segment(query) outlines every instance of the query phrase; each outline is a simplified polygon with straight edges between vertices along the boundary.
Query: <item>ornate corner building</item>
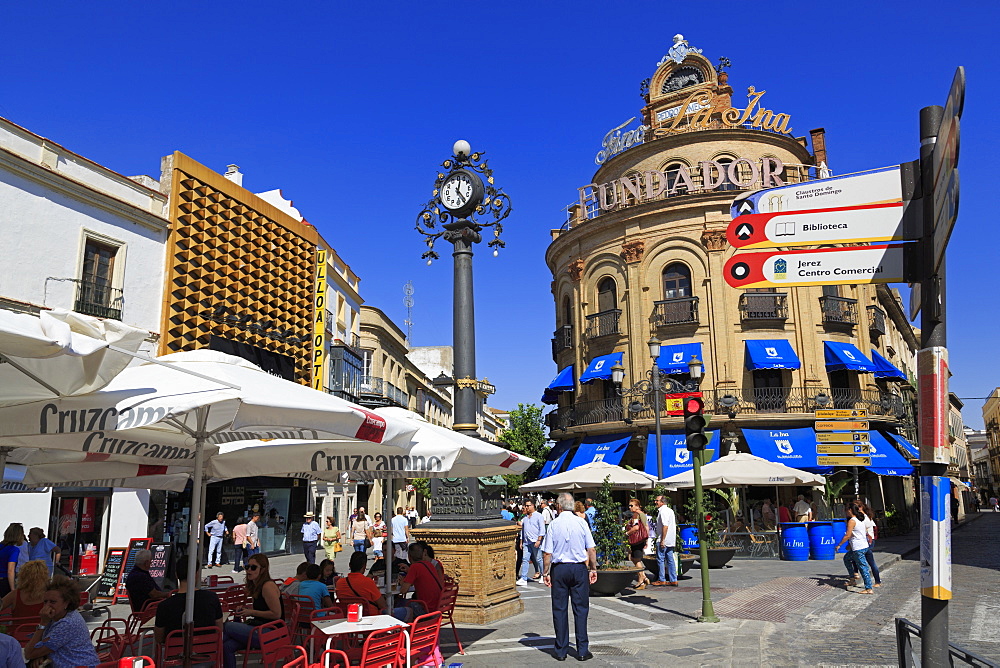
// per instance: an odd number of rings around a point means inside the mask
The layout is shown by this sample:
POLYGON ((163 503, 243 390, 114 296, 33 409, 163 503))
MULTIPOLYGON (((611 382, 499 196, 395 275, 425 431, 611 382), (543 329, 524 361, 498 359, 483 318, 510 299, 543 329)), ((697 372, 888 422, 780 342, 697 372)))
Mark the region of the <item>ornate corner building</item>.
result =
MULTIPOLYGON (((692 355, 705 362, 701 388, 715 433, 714 450, 764 451, 779 448, 782 462, 794 466, 798 447, 815 447, 813 411, 817 408, 867 408, 874 441, 907 457, 914 432, 916 338, 896 290, 874 285, 834 285, 781 289, 735 289, 724 282, 723 266, 734 253, 726 238, 734 198, 744 193, 831 176, 822 128, 796 137, 790 116, 768 108, 767 92, 748 85, 746 95, 733 91, 723 58, 717 67, 679 35, 650 78, 641 83, 642 107, 636 117, 606 133, 594 162, 599 166, 588 184, 581 186, 562 226, 554 230, 545 258, 551 273, 556 318, 551 350, 560 374, 546 392, 547 402, 556 404, 546 418, 552 439, 559 442, 545 474, 600 458, 657 473, 650 454, 655 451, 653 399, 622 399, 610 377, 615 361, 625 368, 625 387, 645 378, 653 365, 646 341, 655 336, 663 344, 657 365, 675 388, 685 384, 692 355)), ((665 477, 691 465, 683 444, 681 408, 668 401, 662 408, 665 477)), ((884 503, 911 506, 914 491, 907 475, 899 486, 886 485, 884 503)), ((781 210, 781 200, 765 203, 772 211, 781 210)))

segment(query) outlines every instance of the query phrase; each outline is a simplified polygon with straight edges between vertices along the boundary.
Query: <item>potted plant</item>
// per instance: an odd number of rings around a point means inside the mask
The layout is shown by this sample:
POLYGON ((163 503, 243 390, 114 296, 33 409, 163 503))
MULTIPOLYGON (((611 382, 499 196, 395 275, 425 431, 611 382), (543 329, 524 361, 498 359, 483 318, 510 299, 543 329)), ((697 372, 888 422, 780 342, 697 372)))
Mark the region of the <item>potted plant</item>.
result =
MULTIPOLYGON (((702 509, 705 518, 704 526, 699 528, 699 539, 707 546, 708 562, 709 568, 722 568, 734 557, 737 547, 726 547, 720 544, 719 539, 724 522, 717 508, 708 495, 704 495, 702 509)), ((685 511, 688 517, 693 518, 697 517, 696 505, 693 493, 685 505, 685 511)))
POLYGON ((620 507, 613 501, 610 476, 607 476, 595 497, 596 514, 594 535, 598 564, 597 581, 590 585, 591 596, 614 596, 629 586, 640 570, 629 561, 629 546, 620 507))

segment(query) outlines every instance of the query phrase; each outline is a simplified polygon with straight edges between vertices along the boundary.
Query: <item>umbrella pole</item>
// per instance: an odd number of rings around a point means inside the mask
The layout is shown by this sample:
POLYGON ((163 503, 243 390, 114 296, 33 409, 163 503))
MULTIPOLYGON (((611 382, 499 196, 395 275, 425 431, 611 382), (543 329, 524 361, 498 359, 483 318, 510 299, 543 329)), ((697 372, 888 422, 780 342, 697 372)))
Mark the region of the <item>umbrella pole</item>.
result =
POLYGON ((202 436, 205 432, 206 412, 203 407, 199 410, 198 423, 198 435, 195 442, 195 458, 192 482, 192 516, 189 524, 187 578, 187 588, 183 620, 184 624, 184 667, 190 666, 191 647, 193 640, 195 591, 198 583, 197 576, 197 561, 200 554, 201 518, 200 512, 204 497, 203 482, 205 440, 202 436))
POLYGON ((382 520, 386 525, 386 531, 383 532, 388 534, 388 545, 389 549, 386 549, 386 540, 383 541, 383 558, 385 561, 385 578, 384 582, 385 592, 385 596, 388 608, 389 614, 391 614, 394 606, 392 587, 392 570, 394 555, 394 546, 392 542, 391 525, 391 519, 395 516, 390 514, 392 509, 392 501, 390 497, 390 493, 392 489, 392 478, 386 478, 383 483, 384 496, 383 505, 382 520), (390 517, 390 522, 386 522, 386 517, 390 517))

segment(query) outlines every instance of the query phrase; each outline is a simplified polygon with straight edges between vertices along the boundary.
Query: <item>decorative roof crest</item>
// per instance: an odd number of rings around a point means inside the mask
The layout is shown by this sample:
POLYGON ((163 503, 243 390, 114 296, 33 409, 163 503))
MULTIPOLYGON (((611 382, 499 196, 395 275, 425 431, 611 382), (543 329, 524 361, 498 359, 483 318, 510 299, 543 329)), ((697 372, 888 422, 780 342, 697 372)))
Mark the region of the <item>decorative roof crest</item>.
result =
POLYGON ((678 64, 682 63, 687 56, 692 53, 698 54, 702 54, 702 49, 691 47, 681 34, 676 34, 673 38, 673 46, 671 46, 666 55, 657 63, 657 67, 662 67, 669 59, 678 64))

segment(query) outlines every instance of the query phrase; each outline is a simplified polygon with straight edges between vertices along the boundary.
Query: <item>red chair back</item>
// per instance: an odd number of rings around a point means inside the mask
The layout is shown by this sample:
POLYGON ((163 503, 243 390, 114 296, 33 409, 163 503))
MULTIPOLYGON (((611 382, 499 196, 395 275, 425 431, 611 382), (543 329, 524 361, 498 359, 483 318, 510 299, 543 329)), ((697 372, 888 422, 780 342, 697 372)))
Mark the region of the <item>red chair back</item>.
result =
POLYGON ((395 627, 371 633, 364 643, 359 668, 381 668, 388 665, 396 668, 405 663, 405 656, 404 652, 405 644, 404 628, 400 627, 395 627))
MULTIPOLYGON (((23 647, 30 641, 39 623, 33 623, 21 624, 13 628, 13 630, 9 634, 23 647)), ((10 625, 6 628, 11 629, 10 625)))
POLYGON ((457 627, 454 620, 453 614, 459 591, 458 582, 446 575, 445 584, 440 597, 438 611, 442 613, 442 621, 451 624, 456 642, 459 648, 459 654, 465 654, 464 649, 458 635, 457 627))
POLYGON ((271 668, 287 655, 286 648, 292 646, 291 639, 288 628, 283 621, 277 621, 269 624, 257 627, 262 664, 267 668, 271 668))
POLYGON ((411 666, 420 666, 426 663, 435 663, 432 658, 438 646, 440 628, 442 619, 442 614, 439 610, 417 617, 413 622, 410 631, 410 648, 411 666))
POLYGON ((91 640, 97 653, 99 660, 103 662, 112 661, 116 661, 121 657, 125 644, 121 635, 117 629, 112 626, 103 625, 94 629, 91 633, 91 640))
POLYGON ((144 668, 148 665, 148 668, 155 668, 155 664, 152 658, 145 656, 132 656, 128 657, 123 657, 119 660, 100 663, 94 668, 144 668))
MULTIPOLYGON (((222 647, 223 635, 221 629, 214 627, 198 627, 193 630, 191 663, 214 663, 218 666, 222 661, 222 647)), ((184 631, 182 629, 173 631, 167 635, 161 648, 159 655, 160 665, 178 665, 184 663, 184 631)))

